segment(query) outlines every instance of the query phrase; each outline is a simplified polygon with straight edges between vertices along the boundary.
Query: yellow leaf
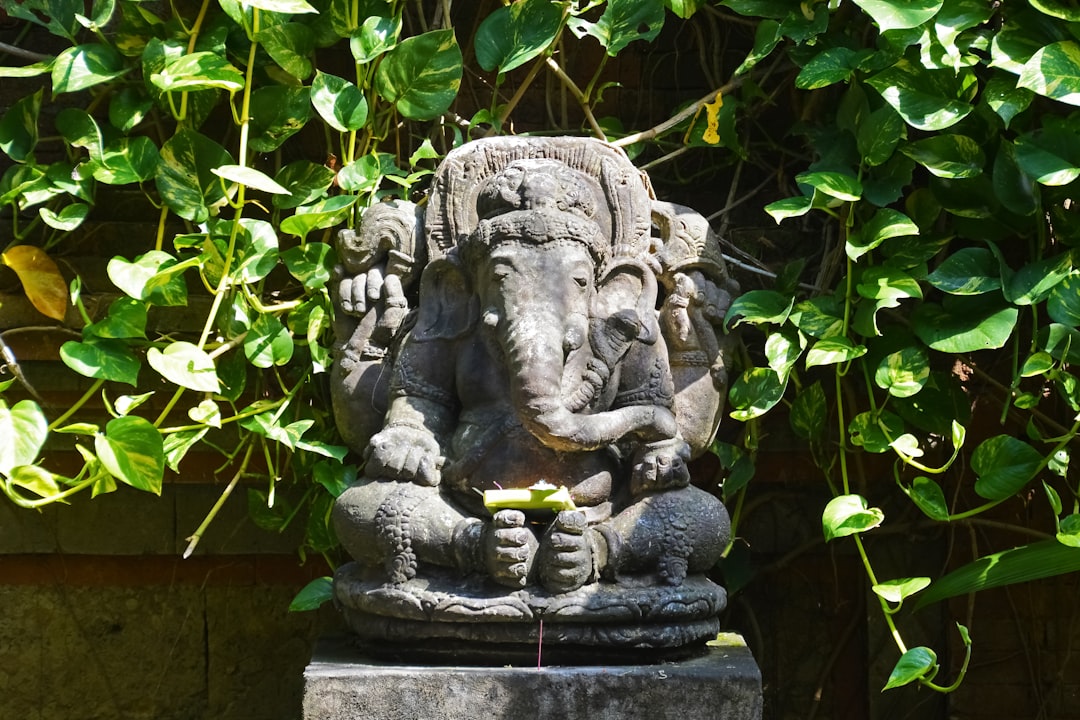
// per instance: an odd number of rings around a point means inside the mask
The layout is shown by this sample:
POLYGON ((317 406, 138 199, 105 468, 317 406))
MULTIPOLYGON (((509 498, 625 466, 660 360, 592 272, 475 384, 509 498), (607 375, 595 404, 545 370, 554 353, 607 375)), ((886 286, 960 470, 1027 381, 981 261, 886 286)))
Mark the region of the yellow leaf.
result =
POLYGON ((21 282, 29 300, 40 313, 57 320, 63 320, 66 312, 67 302, 67 285, 56 264, 42 249, 33 246, 19 245, 11 248, 0 255, 0 260, 15 271, 21 282))
POLYGON ((706 112, 707 127, 703 134, 702 139, 709 144, 717 144, 721 141, 718 134, 719 116, 719 112, 723 104, 722 94, 718 92, 713 102, 707 103, 703 106, 706 112))

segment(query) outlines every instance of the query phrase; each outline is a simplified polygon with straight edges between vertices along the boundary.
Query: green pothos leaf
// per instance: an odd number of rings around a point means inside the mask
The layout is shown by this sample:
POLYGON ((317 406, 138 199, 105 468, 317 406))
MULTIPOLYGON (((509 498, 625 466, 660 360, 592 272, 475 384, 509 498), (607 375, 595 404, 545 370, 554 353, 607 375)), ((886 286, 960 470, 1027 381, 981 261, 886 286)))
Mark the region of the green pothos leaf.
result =
POLYGON ((859 495, 851 494, 833 498, 825 507, 822 517, 822 526, 826 541, 868 531, 880 525, 884 519, 884 514, 880 509, 869 507, 866 499, 859 495))
POLYGON ((95 449, 102 464, 113 477, 133 487, 160 495, 165 466, 162 436, 153 425, 143 418, 135 416, 125 416, 109 421, 104 433, 95 436, 95 449))
POLYGON ((5 402, 0 398, 0 474, 8 474, 17 466, 29 465, 36 461, 38 455, 48 435, 48 423, 40 407, 34 400, 22 400, 9 409, 5 402))
POLYGON ((916 647, 908 650, 903 654, 892 671, 883 691, 908 684, 923 678, 931 679, 938 668, 936 653, 932 649, 925 647, 916 647))
POLYGON ((463 71, 461 51, 453 31, 453 29, 432 31, 404 40, 383 57, 376 72, 375 87, 380 96, 392 103, 403 116, 416 120, 430 120, 445 112, 456 97, 463 71))

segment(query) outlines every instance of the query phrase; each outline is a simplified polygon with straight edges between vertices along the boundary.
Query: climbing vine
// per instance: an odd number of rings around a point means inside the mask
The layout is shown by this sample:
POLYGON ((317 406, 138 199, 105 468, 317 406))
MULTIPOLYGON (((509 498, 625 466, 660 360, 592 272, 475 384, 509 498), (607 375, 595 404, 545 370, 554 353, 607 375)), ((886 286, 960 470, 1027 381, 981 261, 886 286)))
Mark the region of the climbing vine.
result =
MULTIPOLYGON (((784 416, 813 453, 832 498, 820 510, 824 540, 854 543, 900 656, 886 688, 916 682, 938 690, 954 689, 966 671, 972 639, 958 626, 968 653, 952 681, 941 681, 934 649, 906 646, 900 607, 1080 569, 1080 490, 1069 462, 1080 427, 1080 384, 1071 369, 1080 349, 1080 271, 1074 258, 1080 227, 1074 193, 1079 172, 1080 12, 1064 0, 721 0, 523 0, 473 7, 466 23, 452 3, 391 0, 221 0, 165 5, 123 0, 25 0, 4 5, 24 33, 50 33, 60 49, 48 54, 18 43, 0 47, 0 76, 33 87, 0 117, 0 148, 9 160, 0 181, 0 206, 11 231, 0 256, 38 311, 75 335, 57 349, 64 366, 84 379, 82 396, 62 411, 43 400, 0 332, 7 376, 0 376, 0 486, 11 501, 26 508, 115 491, 120 484, 156 494, 194 447, 220 452, 223 493, 188 539, 190 554, 223 504, 242 486, 255 522, 272 530, 306 519, 305 551, 329 556, 336 543, 326 522, 332 500, 357 474, 335 433, 322 388, 333 345, 334 232, 386 197, 417 197, 444 152, 475 136, 526 131, 585 133, 612 140, 651 170, 687 162, 693 150, 733 178, 722 216, 759 198, 770 216, 810 239, 780 268, 729 244, 733 262, 755 278, 727 318, 747 339, 742 367, 732 369, 729 408, 744 425, 741 439, 713 447, 729 471, 722 490, 737 522, 769 424, 784 416), (930 522, 967 522, 1032 489, 1051 530, 1039 542, 996 552, 944 577, 878 578, 867 538, 886 521, 877 488, 856 468, 866 454, 892 458, 892 481, 930 522), (604 73, 611 58, 655 40, 667 24, 694 32, 708 93, 686 99, 654 127, 636 129, 600 112, 618 85, 604 73), (158 218, 156 235, 143 247, 107 263, 116 298, 100 313, 87 306, 81 276, 65 280, 57 264, 118 190, 131 191, 158 218), (185 335, 147 321, 169 307, 199 309, 198 330, 185 335), (59 473, 42 452, 47 445, 77 452, 81 468, 59 473), (546 122, 521 108, 536 94, 546 98, 546 122), (736 198, 740 177, 760 177, 754 191, 736 198), (583 69, 570 61, 579 49, 600 58, 583 69), (781 95, 800 112, 775 120, 781 95), (975 423, 990 405, 998 427, 975 423), (278 490, 283 483, 301 489, 288 500, 278 490)), ((325 579, 298 597, 296 607, 311 607, 325 596, 325 579)))

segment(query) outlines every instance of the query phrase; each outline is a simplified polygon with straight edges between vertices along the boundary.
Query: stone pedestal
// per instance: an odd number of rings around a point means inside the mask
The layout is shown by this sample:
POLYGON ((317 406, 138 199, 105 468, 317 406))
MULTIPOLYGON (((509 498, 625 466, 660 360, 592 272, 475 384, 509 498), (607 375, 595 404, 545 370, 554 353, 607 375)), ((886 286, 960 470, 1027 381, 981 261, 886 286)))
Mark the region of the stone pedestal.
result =
POLYGON ((422 719, 459 720, 521 720, 558 718, 565 720, 760 720, 762 707, 760 671, 741 637, 730 633, 711 645, 702 657, 651 665, 507 666, 496 667, 408 665, 369 660, 359 655, 349 638, 321 641, 305 674, 304 720, 413 720, 422 719))

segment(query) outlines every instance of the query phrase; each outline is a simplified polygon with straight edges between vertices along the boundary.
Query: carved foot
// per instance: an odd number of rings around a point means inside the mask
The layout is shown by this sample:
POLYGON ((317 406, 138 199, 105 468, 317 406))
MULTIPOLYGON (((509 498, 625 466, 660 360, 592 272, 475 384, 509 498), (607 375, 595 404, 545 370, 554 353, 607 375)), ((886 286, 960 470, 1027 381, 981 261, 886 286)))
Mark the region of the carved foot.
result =
POLYGON ((585 513, 579 510, 564 510, 559 513, 549 530, 542 548, 539 569, 541 581, 545 589, 553 593, 563 593, 575 590, 593 578, 596 569, 595 542, 589 529, 585 513))
POLYGON ((488 534, 486 544, 486 563, 488 571, 494 581, 505 586, 519 588, 527 585, 532 571, 539 543, 530 529, 525 526, 525 516, 520 510, 501 510, 494 515, 491 530, 488 534))

